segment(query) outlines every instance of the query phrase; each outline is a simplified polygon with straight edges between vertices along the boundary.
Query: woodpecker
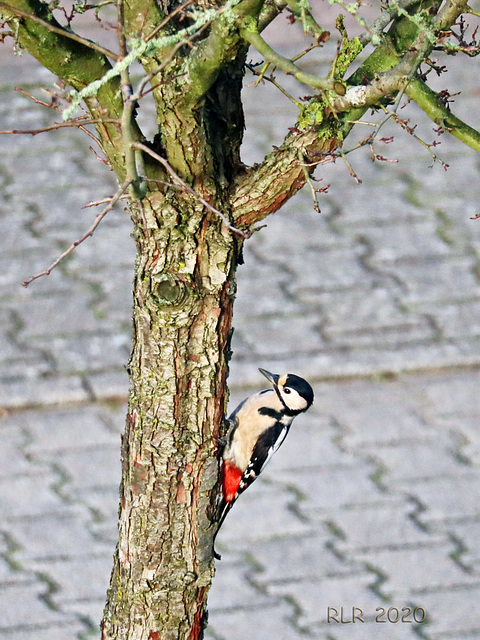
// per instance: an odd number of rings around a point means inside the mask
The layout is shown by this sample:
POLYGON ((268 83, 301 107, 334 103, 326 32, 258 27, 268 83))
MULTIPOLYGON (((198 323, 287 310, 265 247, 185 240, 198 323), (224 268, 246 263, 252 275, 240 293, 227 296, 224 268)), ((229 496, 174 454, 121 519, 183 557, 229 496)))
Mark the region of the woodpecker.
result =
POLYGON ((274 387, 265 389, 245 399, 228 418, 229 427, 225 438, 219 441, 224 445, 221 464, 222 495, 218 509, 218 527, 213 540, 213 554, 216 559, 222 558, 215 550, 215 538, 228 513, 239 496, 257 478, 273 455, 279 448, 287 435, 293 420, 297 415, 307 410, 313 404, 314 396, 312 388, 306 380, 294 374, 273 374, 261 368, 259 370, 274 387))

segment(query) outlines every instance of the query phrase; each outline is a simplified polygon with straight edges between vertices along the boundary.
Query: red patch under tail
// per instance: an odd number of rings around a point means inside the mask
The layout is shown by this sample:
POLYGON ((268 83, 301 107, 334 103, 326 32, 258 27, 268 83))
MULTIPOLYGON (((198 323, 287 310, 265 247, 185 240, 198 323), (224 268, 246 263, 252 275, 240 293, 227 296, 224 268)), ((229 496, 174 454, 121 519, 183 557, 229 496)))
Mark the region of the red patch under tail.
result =
POLYGON ((223 496, 224 500, 228 503, 232 502, 237 492, 243 473, 233 462, 228 461, 224 461, 222 482, 223 496))

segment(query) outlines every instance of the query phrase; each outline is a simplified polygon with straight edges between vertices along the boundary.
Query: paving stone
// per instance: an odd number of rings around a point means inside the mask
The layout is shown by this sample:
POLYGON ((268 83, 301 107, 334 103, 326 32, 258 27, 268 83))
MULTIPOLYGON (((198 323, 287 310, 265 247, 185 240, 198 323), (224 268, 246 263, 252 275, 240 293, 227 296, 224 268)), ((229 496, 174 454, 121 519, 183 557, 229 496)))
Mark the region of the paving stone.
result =
POLYGON ((415 259, 425 259, 431 257, 446 257, 451 255, 452 251, 448 244, 441 239, 438 229, 439 223, 433 212, 429 215, 426 211, 426 218, 413 220, 406 224, 401 220, 392 219, 388 222, 378 221, 374 223, 368 223, 344 226, 343 231, 354 237, 362 237, 370 248, 369 263, 379 268, 386 263, 415 259))
MULTIPOLYGON (((247 282, 243 292, 237 298, 235 305, 235 315, 239 322, 248 322, 248 318, 262 317, 268 314, 273 315, 277 314, 280 306, 283 315, 297 311, 299 305, 284 291, 291 277, 286 267, 275 264, 270 264, 257 259, 253 256, 246 254, 245 260, 249 270, 246 274, 247 282), (251 279, 250 272, 255 272, 255 279, 251 279)), ((237 289, 241 290, 243 286, 242 267, 237 274, 237 289)))
POLYGON ((112 431, 112 420, 123 420, 123 407, 108 407, 96 404, 83 407, 81 411, 76 407, 58 407, 12 414, 3 421, 17 429, 21 427, 29 433, 29 439, 24 449, 36 460, 40 460, 36 456, 43 452, 43 459, 55 461, 59 453, 64 452, 81 450, 94 444, 99 447, 105 445, 118 446, 120 441, 118 434, 112 431))
POLYGON ((316 298, 324 310, 324 315, 322 323, 322 335, 331 343, 336 346, 358 346, 366 344, 371 345, 382 343, 403 344, 408 341, 431 340, 434 336, 434 331, 430 323, 424 318, 409 314, 399 308, 392 295, 391 287, 372 288, 368 293, 358 290, 350 292, 346 297, 344 292, 330 292, 316 298))
POLYGON ((48 353, 51 361, 55 363, 54 367, 56 372, 65 375, 92 373, 96 371, 102 372, 109 369, 119 369, 122 363, 126 364, 131 351, 131 343, 128 336, 125 332, 119 332, 117 327, 114 331, 91 335, 85 334, 79 334, 67 336, 50 336, 35 338, 34 345, 48 353))
MULTIPOLYGON (((32 581, 32 576, 22 571, 19 566, 15 564, 10 553, 10 557, 8 562, 3 558, 0 557, 0 587, 4 586, 17 584, 30 585, 32 581)), ((5 525, 3 525, 4 529, 5 525)))
MULTIPOLYGON (((472 569, 477 576, 480 572, 480 519, 475 520, 469 520, 457 522, 450 522, 443 525, 448 534, 453 536, 464 548, 464 552, 461 559, 463 565, 472 569)), ((440 523, 439 527, 443 526, 440 523)))
MULTIPOLYGON (((360 259, 362 252, 362 246, 350 248, 332 248, 324 249, 320 253, 316 247, 306 248, 295 262, 290 262, 289 267, 294 277, 287 287, 289 293, 301 302, 315 301, 315 294, 342 289, 352 289, 359 286, 372 286, 375 280, 362 266, 360 259)), ((279 264, 283 259, 280 255, 278 259, 279 264)))
POLYGON ((289 604, 285 603, 279 606, 259 607, 250 607, 244 611, 236 609, 224 612, 214 611, 209 617, 209 626, 207 630, 207 636, 216 640, 243 640, 247 637, 254 637, 258 640, 270 640, 274 638, 278 640, 300 640, 306 637, 300 632, 292 622, 294 615, 293 607, 289 604))
POLYGON ((118 401, 125 400, 128 396, 128 391, 129 387, 128 376, 124 368, 98 373, 89 373, 86 377, 86 383, 94 399, 100 400, 105 399, 118 401))
POLYGON ((253 583, 264 589, 271 583, 306 579, 310 580, 359 572, 358 566, 338 557, 331 548, 332 536, 325 526, 322 530, 319 526, 319 530, 310 535, 292 536, 270 540, 257 544, 251 555, 257 566, 256 572, 251 578, 253 583))
POLYGON ((95 333, 102 329, 103 320, 95 315, 92 309, 93 293, 86 291, 78 291, 75 297, 63 297, 52 296, 32 297, 22 309, 22 319, 24 325, 18 334, 19 341, 30 343, 38 336, 46 335, 53 336, 71 335, 77 333, 95 333), (62 309, 62 314, 58 313, 59 309, 62 309))
POLYGON ((480 323, 479 319, 480 311, 480 299, 462 301, 462 305, 454 304, 422 304, 417 308, 434 319, 437 326, 444 337, 452 339, 480 335, 480 323))
POLYGON ((385 501, 385 496, 371 478, 376 469, 370 465, 360 462, 355 465, 336 467, 332 469, 317 469, 297 470, 293 473, 287 472, 282 476, 282 483, 292 487, 302 496, 298 506, 300 513, 309 519, 314 513, 318 515, 323 512, 333 512, 339 508, 351 505, 367 505, 385 501))
POLYGON ((6 359, 0 363, 2 369, 1 382, 9 384, 19 382, 28 379, 32 380, 41 376, 46 376, 52 373, 52 363, 47 353, 35 352, 34 348, 22 348, 17 345, 17 357, 6 359))
POLYGON ((400 280, 405 286, 407 292, 403 299, 404 305, 411 305, 421 313, 425 307, 425 303, 440 302, 451 303, 455 301, 460 302, 466 299, 470 299, 480 296, 480 284, 472 271, 474 264, 470 259, 462 256, 457 258, 428 258, 420 260, 402 262, 398 261, 391 266, 385 266, 384 271, 400 280))
MULTIPOLYGON (((299 518, 292 507, 296 504, 297 496, 284 488, 268 484, 264 481, 258 481, 251 487, 249 492, 244 493, 228 516, 216 541, 216 549, 227 558, 230 549, 235 550, 246 550, 250 553, 256 552, 256 542, 280 536, 309 534, 313 528, 299 518)), ((258 556, 258 562, 263 561, 258 556)))
POLYGON ((351 551, 357 549, 376 551, 388 548, 423 546, 429 544, 437 544, 445 539, 445 533, 434 533, 428 532, 418 526, 410 516, 415 509, 405 501, 401 502, 398 501, 381 505, 355 507, 340 510, 331 516, 331 524, 336 536, 333 540, 334 547, 343 555, 349 556, 351 551))
POLYGON ((213 616, 219 611, 245 609, 260 607, 270 607, 278 604, 278 599, 268 595, 262 590, 255 588, 252 576, 253 571, 243 564, 224 564, 223 561, 217 565, 215 576, 214 585, 209 593, 208 602, 208 607, 213 616))
POLYGON ((312 349, 320 348, 324 343, 317 329, 317 318, 298 314, 289 316, 265 316, 256 320, 251 318, 242 324, 242 328, 238 330, 243 341, 251 350, 251 358, 259 358, 290 354, 294 351, 298 353, 307 353, 312 349))
POLYGON ((3 420, 0 416, 0 437, 2 441, 2 445, 0 449, 0 479, 4 477, 8 479, 15 475, 29 472, 31 465, 27 459, 23 452, 26 442, 26 434, 18 427, 14 425, 8 424, 6 417, 4 415, 3 420))
POLYGON ((39 473, 33 468, 28 475, 14 475, 7 478, 0 479, 0 495, 2 495, 2 518, 26 516, 40 516, 46 513, 57 513, 62 510, 63 505, 61 500, 54 492, 52 488, 58 480, 58 476, 51 473, 39 473))
POLYGON ((380 381, 353 381, 340 385, 325 385, 321 400, 322 409, 334 418, 341 428, 342 436, 342 443, 354 451, 359 448, 401 442, 428 442, 437 438, 438 434, 421 415, 422 409, 421 401, 424 382, 414 377, 418 382, 413 382, 406 390, 402 383, 398 383, 394 380, 380 381))
POLYGON ((450 557, 456 550, 450 542, 447 544, 429 545, 418 548, 387 550, 377 550, 371 553, 353 553, 354 560, 366 565, 372 570, 378 572, 379 580, 376 589, 387 602, 391 598, 398 600, 410 597, 410 594, 417 594, 417 600, 425 591, 459 585, 478 584, 479 578, 471 575, 464 570, 450 557))
POLYGON ((419 521, 426 524, 441 520, 450 520, 468 518, 477 518, 480 514, 480 485, 477 473, 469 472, 461 475, 427 479, 423 480, 416 480, 410 483, 405 481, 396 485, 419 500, 427 511, 419 513, 419 521))
POLYGON ((330 467, 352 463, 351 455, 341 450, 335 442, 338 432, 331 428, 324 417, 310 413, 305 416, 300 416, 296 419, 288 438, 276 454, 274 460, 262 471, 262 476, 273 481, 282 477, 284 471, 291 471, 297 469, 330 467))
POLYGON ((334 607, 338 610, 342 605, 345 611, 352 611, 352 607, 359 607, 363 610, 374 613, 375 609, 382 602, 369 589, 369 585, 375 581, 375 574, 365 570, 364 573, 338 577, 329 577, 318 580, 303 579, 297 582, 287 582, 280 584, 270 584, 266 590, 270 594, 286 598, 295 603, 299 609, 297 623, 300 628, 307 630, 312 626, 327 622, 328 607, 334 607))
POLYGON ((63 402, 79 402, 91 400, 91 396, 85 388, 83 380, 80 376, 50 376, 45 377, 3 381, 0 387, 0 406, 8 408, 24 408, 33 406, 55 404, 63 402))
POLYGON ((69 621, 61 625, 37 625, 26 628, 22 623, 10 630, 2 630, 2 640, 63 640, 67 637, 82 640, 85 638, 98 637, 98 630, 95 630, 95 635, 90 635, 88 627, 80 622, 73 622, 69 621))
POLYGON ((64 477, 64 482, 61 489, 61 494, 74 499, 78 491, 87 491, 92 488, 118 487, 120 480, 120 457, 119 444, 110 444, 96 445, 92 444, 89 448, 77 448, 64 451, 55 451, 53 456, 48 453, 37 452, 35 456, 37 460, 47 463, 51 461, 64 477))
MULTIPOLYGON (((470 418, 478 416, 479 408, 476 395, 480 381, 480 368, 453 373, 447 372, 442 376, 435 376, 428 380, 427 384, 423 385, 423 392, 425 399, 422 409, 427 419, 437 424, 440 419, 470 418)), ((411 389, 413 385, 406 380, 407 388, 411 389)))
MULTIPOLYGON (((63 603, 74 603, 78 601, 87 600, 99 601, 105 599, 111 571, 111 554, 103 554, 99 556, 91 556, 84 553, 84 557, 57 561, 30 561, 29 566, 32 570, 45 576, 56 584, 56 588, 50 597, 55 606, 63 611, 63 603)), ((74 605, 70 610, 74 612, 74 605)))
POLYGON ((15 550, 11 557, 26 570, 32 569, 32 560, 62 561, 72 558, 84 558, 86 553, 94 554, 103 553, 106 557, 112 553, 112 547, 96 539, 89 531, 92 527, 92 514, 79 505, 65 505, 61 512, 29 517, 10 518, 4 522, 5 529, 11 531, 14 538, 15 550))
MULTIPOLYGON (((254 255, 263 261, 273 263, 288 272, 291 264, 287 261, 280 263, 280 256, 296 254, 297 242, 304 246, 312 246, 319 252, 326 248, 340 247, 348 247, 351 241, 332 227, 326 214, 315 212, 311 205, 311 195, 308 189, 303 188, 295 198, 295 206, 289 210, 281 209, 265 221, 267 228, 258 232, 255 236, 255 251, 250 243, 246 243, 244 251, 246 264, 250 265, 254 255)), ((242 280, 242 268, 238 273, 242 280)), ((248 271, 248 265, 244 271, 248 271)))
POLYGON ((448 587, 428 593, 427 591, 421 595, 421 605, 426 611, 431 622, 428 627, 428 637, 434 640, 449 640, 456 636, 461 639, 470 637, 479 638, 480 626, 478 620, 478 610, 475 604, 480 596, 480 584, 468 586, 468 589, 460 587, 448 587))
POLYGON ((442 443, 440 437, 436 442, 420 443, 409 443, 379 446, 371 450, 371 454, 382 466, 385 470, 385 481, 390 487, 399 479, 414 480, 449 475, 453 476, 469 471, 469 467, 458 458, 453 443, 447 441, 442 443))
MULTIPOLYGON (((421 625, 404 623, 390 624, 383 624, 372 619, 364 618, 365 622, 360 624, 357 614, 354 628, 351 624, 345 623, 331 623, 327 625, 317 626, 312 629, 312 633, 317 640, 373 640, 377 639, 382 640, 388 635, 388 640, 418 640, 418 636, 417 630, 421 625)), ((375 615, 382 615, 382 610, 375 612, 375 615)), ((348 615, 345 611, 345 619, 348 619, 348 615)), ((350 620, 352 620, 352 614, 350 611, 350 620)), ((400 613, 400 615, 406 615, 406 611, 404 614, 400 613)), ((392 617, 397 614, 393 613, 392 617)))
POLYGON ((0 618, 0 631, 17 631, 18 627, 28 630, 43 626, 59 624, 65 625, 77 622, 74 616, 56 610, 48 606, 42 599, 48 590, 48 583, 32 580, 32 584, 22 584, 0 585, 0 596, 2 603, 0 618))

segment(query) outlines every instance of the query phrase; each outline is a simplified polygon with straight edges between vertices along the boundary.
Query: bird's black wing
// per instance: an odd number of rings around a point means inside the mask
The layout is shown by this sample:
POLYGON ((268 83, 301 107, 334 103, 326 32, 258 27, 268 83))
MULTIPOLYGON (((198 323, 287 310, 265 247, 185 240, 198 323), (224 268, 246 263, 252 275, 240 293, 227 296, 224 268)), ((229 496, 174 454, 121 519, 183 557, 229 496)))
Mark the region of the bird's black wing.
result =
MULTIPOLYGON (((250 462, 243 474, 237 491, 232 501, 228 503, 223 500, 219 506, 219 517, 217 530, 214 535, 213 542, 213 553, 216 558, 220 560, 221 556, 215 551, 215 540, 219 530, 228 513, 241 493, 247 489, 259 475, 273 455, 281 445, 289 431, 290 425, 285 425, 277 421, 274 425, 261 434, 253 450, 250 462)), ((229 419, 233 419, 231 415, 229 419)))
POLYGON ((247 488, 248 488, 263 470, 273 455, 281 445, 289 431, 290 425, 285 425, 277 421, 274 425, 262 433, 258 439, 253 450, 251 459, 246 469, 243 474, 237 493, 234 500, 247 488))

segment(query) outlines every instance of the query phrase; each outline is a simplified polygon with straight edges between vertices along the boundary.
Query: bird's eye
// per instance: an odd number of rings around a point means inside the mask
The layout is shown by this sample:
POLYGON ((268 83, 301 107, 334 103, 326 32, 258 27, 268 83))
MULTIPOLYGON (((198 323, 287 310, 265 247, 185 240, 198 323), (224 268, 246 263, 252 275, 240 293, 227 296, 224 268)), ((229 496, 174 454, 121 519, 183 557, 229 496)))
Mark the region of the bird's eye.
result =
POLYGON ((290 394, 291 392, 291 388, 290 390, 287 386, 285 389, 284 387, 284 393, 286 394, 290 394))

